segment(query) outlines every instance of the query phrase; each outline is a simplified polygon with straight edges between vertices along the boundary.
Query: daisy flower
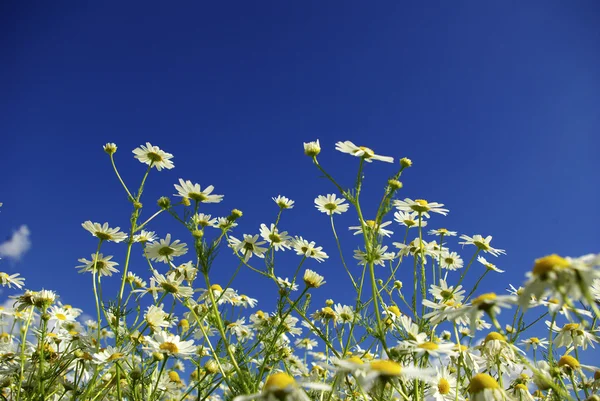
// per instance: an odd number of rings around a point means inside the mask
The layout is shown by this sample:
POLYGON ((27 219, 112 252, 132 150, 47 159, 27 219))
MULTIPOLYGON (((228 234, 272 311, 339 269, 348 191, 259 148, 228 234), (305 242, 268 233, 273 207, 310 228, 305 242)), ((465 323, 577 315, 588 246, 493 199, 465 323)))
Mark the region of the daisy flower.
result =
MULTIPOLYGON (((412 212, 396 211, 394 214, 394 220, 400 224, 410 228, 414 227, 418 227, 419 223, 418 218, 418 212, 412 212)), ((423 218, 421 222, 421 227, 427 226, 427 222, 423 218)))
POLYGON ((459 244, 466 245, 475 245, 479 249, 494 256, 498 256, 501 254, 506 254, 505 250, 492 248, 490 245, 490 243, 493 237, 490 235, 484 238, 480 235, 477 234, 472 237, 465 235, 461 235, 459 238, 464 240, 464 242, 459 242, 459 244))
POLYGON ((309 269, 307 269, 304 274, 304 275, 303 279, 307 287, 312 288, 318 288, 327 282, 324 279, 324 277, 309 269))
POLYGON ((171 235, 167 234, 165 238, 146 246, 144 250, 147 257, 156 262, 169 263, 172 258, 186 254, 188 250, 186 243, 182 243, 178 240, 171 242, 171 235))
POLYGON ((309 242, 301 237, 297 235, 291 242, 292 246, 298 255, 303 255, 306 257, 316 259, 318 262, 322 262, 329 257, 323 250, 322 252, 322 247, 317 247, 314 241, 309 242))
POLYGON ((263 223, 260 228, 260 234, 262 238, 270 244, 277 251, 283 251, 291 248, 289 244, 292 238, 288 234, 287 232, 280 232, 278 228, 272 222, 269 228, 263 223))
POLYGON ((143 163, 155 167, 159 172, 163 169, 171 169, 175 166, 172 161, 173 155, 169 153, 165 152, 158 147, 154 146, 147 142, 146 146, 142 145, 139 147, 133 150, 136 159, 143 163))
POLYGON ((146 349, 152 352, 162 353, 169 356, 186 359, 194 355, 196 350, 193 340, 185 341, 181 341, 179 335, 174 335, 164 331, 160 331, 151 336, 145 336, 145 339, 148 345, 146 349))
POLYGON ((76 266, 80 273, 87 272, 96 272, 100 277, 107 276, 112 276, 113 273, 117 273, 119 271, 113 267, 119 264, 111 260, 113 256, 105 256, 101 253, 97 254, 91 254, 91 261, 84 258, 78 259, 79 262, 84 264, 76 266))
POLYGON ((461 289, 464 288, 460 285, 455 288, 454 286, 448 286, 446 281, 443 279, 441 279, 439 285, 439 286, 432 284, 429 293, 436 299, 442 301, 452 301, 458 303, 462 302, 464 298, 463 294, 467 291, 461 289))
POLYGON ((109 241, 117 243, 127 239, 128 235, 124 232, 120 232, 120 227, 110 228, 107 222, 102 225, 99 223, 94 223, 90 221, 85 221, 87 222, 82 223, 82 227, 89 232, 94 236, 98 238, 102 241, 109 241))
POLYGON ((487 261, 484 257, 480 256, 478 256, 477 259, 477 261, 484 265, 488 270, 491 270, 500 273, 504 273, 504 270, 502 270, 496 267, 497 266, 487 261))
POLYGON ((438 228, 440 229, 431 230, 427 233, 430 235, 434 235, 439 236, 443 235, 444 236, 456 236, 457 234, 458 233, 454 231, 450 231, 445 228, 438 228))
POLYGON ((461 257, 455 252, 447 253, 449 252, 444 252, 441 256, 440 261, 439 261, 442 268, 454 271, 458 269, 463 268, 463 261, 461 257))
POLYGON ((341 214, 347 211, 350 205, 346 203, 344 198, 337 198, 335 194, 328 194, 325 196, 321 195, 314 199, 315 206, 320 212, 325 213, 329 215, 337 214, 341 214))
POLYGON ((546 349, 549 344, 545 337, 541 339, 537 337, 531 337, 521 341, 521 344, 526 346, 525 347, 528 352, 530 347, 534 349, 535 351, 539 347, 546 349))
POLYGON ((98 353, 94 353, 93 356, 94 360, 92 361, 97 364, 102 365, 109 363, 113 363, 122 359, 125 358, 129 351, 118 347, 114 347, 109 345, 98 353))
POLYGON ((361 146, 357 146, 350 141, 346 141, 342 142, 341 141, 336 143, 336 147, 335 149, 343 153, 346 153, 354 156, 359 157, 368 162, 372 162, 372 160, 377 160, 390 163, 393 163, 394 159, 392 157, 377 155, 369 148, 361 146))
POLYGON ((76 320, 77 315, 73 313, 72 309, 67 309, 63 307, 57 306, 51 306, 47 313, 50 315, 50 320, 56 321, 60 323, 73 322, 76 320))
POLYGON ((280 277, 277 277, 276 279, 278 286, 282 289, 286 290, 297 291, 298 289, 298 285, 289 281, 290 280, 286 277, 285 279, 280 277))
POLYGON ((354 318, 354 312, 351 306, 346 305, 342 305, 338 303, 334 307, 334 311, 337 317, 337 323, 345 324, 349 324, 353 322, 354 318))
MULTIPOLYGON (((226 288, 225 290, 218 284, 211 284, 210 289, 218 305, 221 305, 225 303, 228 303, 232 305, 235 305, 239 296, 235 290, 231 288, 226 288)), ((211 299, 208 290, 200 289, 201 294, 199 300, 200 301, 210 302, 211 299)))
POLYGON ((471 378, 468 389, 471 401, 495 401, 506 400, 506 395, 496 380, 488 374, 480 373, 471 378))
POLYGON ((436 375, 435 382, 427 389, 425 394, 426 398, 435 401, 464 401, 465 399, 459 391, 458 397, 456 393, 457 387, 456 378, 450 374, 446 366, 436 367, 436 375))
POLYGON ((425 341, 412 341, 405 341, 402 348, 415 353, 419 356, 426 354, 433 357, 439 357, 443 355, 454 355, 455 353, 454 349, 456 345, 452 343, 425 341))
POLYGON ((418 379, 430 383, 434 382, 435 378, 435 370, 427 368, 425 369, 419 368, 412 366, 402 366, 397 362, 390 360, 375 360, 365 365, 365 375, 357 375, 357 380, 364 391, 368 392, 378 381, 382 381, 406 379, 418 379))
POLYGON ((141 230, 139 234, 134 235, 133 239, 135 243, 136 242, 144 243, 148 242, 152 242, 156 241, 157 237, 154 231, 151 231, 141 230))
POLYGON ((294 343, 297 348, 311 350, 318 345, 318 342, 312 339, 308 338, 304 338, 302 339, 296 339, 294 343))
POLYGON ((279 195, 271 199, 281 208, 279 209, 292 209, 295 202, 291 200, 286 197, 279 195))
POLYGON ((17 288, 21 289, 24 283, 25 279, 21 277, 19 273, 17 273, 10 275, 9 274, 4 272, 0 272, 0 282, 3 286, 7 286, 11 289, 13 285, 17 288))
POLYGON ((240 240, 235 237, 231 236, 229 238, 229 244, 232 249, 236 252, 241 252, 244 258, 244 262, 246 262, 254 255, 260 258, 264 258, 264 253, 269 249, 259 246, 267 243, 264 241, 257 242, 259 236, 258 234, 253 236, 248 234, 244 234, 244 239, 240 240))
POLYGON ((169 314, 164 311, 162 305, 159 307, 151 304, 145 313, 144 318, 149 327, 154 331, 158 331, 169 327, 170 323, 168 319, 169 314))
POLYGON ((174 186, 178 193, 173 195, 176 196, 191 199, 197 202, 206 203, 218 203, 222 201, 224 195, 211 195, 214 189, 214 188, 211 184, 202 191, 200 185, 196 183, 193 183, 189 180, 184 181, 181 177, 179 180, 179 185, 175 184, 174 186))
POLYGON ((279 400, 280 401, 309 401, 312 399, 300 388, 303 387, 310 390, 325 391, 332 389, 328 385, 321 383, 298 382, 291 376, 286 373, 280 372, 272 374, 268 377, 260 393, 238 396, 233 399, 233 401, 248 401, 252 400, 269 401, 279 400))
POLYGON ((385 266, 385 262, 389 260, 393 260, 396 256, 395 252, 386 252, 389 247, 378 244, 377 247, 371 250, 370 254, 359 250, 354 250, 354 258, 358 260, 360 265, 364 265, 368 263, 372 262, 376 265, 385 266))
POLYGON ((564 346, 568 348, 572 346, 575 347, 579 347, 584 350, 587 349, 588 345, 594 348, 594 342, 598 342, 594 333, 598 330, 592 331, 588 331, 581 323, 567 323, 561 328, 554 323, 546 321, 546 325, 554 332, 558 333, 553 342, 556 348, 564 346))
POLYGON ((191 221, 194 224, 203 228, 206 227, 217 227, 218 222, 218 218, 211 218, 211 214, 197 213, 192 216, 191 221))
POLYGON ((443 208, 444 204, 433 202, 429 203, 427 200, 419 199, 413 200, 409 198, 405 198, 404 200, 398 200, 394 201, 393 205, 400 211, 414 212, 421 213, 424 217, 430 218, 429 212, 443 214, 441 215, 446 215, 450 210, 443 208))
POLYGON ((170 293, 177 298, 190 298, 193 294, 193 289, 190 287, 182 285, 184 278, 183 276, 179 275, 175 271, 168 273, 165 275, 159 274, 157 270, 153 270, 153 277, 156 282, 165 292, 170 293))
MULTIPOLYGON (((377 234, 383 236, 390 237, 393 233, 393 231, 384 229, 384 228, 393 223, 390 221, 386 222, 382 222, 379 226, 377 230, 377 234)), ((373 231, 376 224, 374 220, 365 220, 365 226, 368 231, 373 231)), ((354 235, 358 235, 364 232, 362 226, 351 226, 348 230, 355 231, 354 235)))

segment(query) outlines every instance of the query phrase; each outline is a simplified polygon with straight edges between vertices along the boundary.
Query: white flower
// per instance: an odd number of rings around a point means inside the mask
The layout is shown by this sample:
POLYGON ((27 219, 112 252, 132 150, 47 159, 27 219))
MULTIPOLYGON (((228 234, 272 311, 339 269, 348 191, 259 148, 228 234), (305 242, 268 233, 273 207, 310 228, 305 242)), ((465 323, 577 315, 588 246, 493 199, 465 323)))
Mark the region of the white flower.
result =
POLYGON ((139 242, 143 243, 148 242, 154 242, 157 238, 157 237, 154 231, 151 231, 141 230, 139 234, 135 234, 133 238, 134 242, 139 242))
POLYGON ((292 240, 292 246, 298 255, 303 255, 306 257, 315 259, 319 262, 322 262, 329 257, 325 252, 322 251, 322 247, 317 247, 314 241, 309 242, 301 237, 297 236, 292 240))
POLYGON ((47 313, 50 315, 50 320, 56 321, 60 323, 73 322, 76 320, 77 315, 70 309, 58 306, 51 306, 47 313))
POLYGON ((101 365, 118 361, 126 357, 126 356, 129 351, 121 348, 114 347, 109 345, 101 351, 93 354, 94 362, 101 365))
POLYGON ((387 246, 381 246, 379 243, 376 248, 372 249, 370 253, 368 253, 358 250, 354 250, 354 258, 358 260, 360 265, 364 265, 371 262, 377 265, 384 266, 386 261, 395 259, 396 254, 393 252, 386 252, 388 248, 387 246))
POLYGON ((80 273, 85 272, 96 272, 100 277, 105 276, 112 276, 113 273, 117 273, 119 271, 113 267, 119 264, 118 263, 110 260, 113 258, 110 255, 105 257, 101 254, 91 254, 91 261, 83 258, 77 260, 84 265, 76 266, 79 270, 80 273))
POLYGON ((447 253, 449 252, 445 252, 441 255, 440 262, 441 267, 445 269, 454 271, 463 267, 463 261, 459 255, 455 252, 447 253))
POLYGON ((182 243, 178 240, 171 242, 171 235, 167 234, 165 238, 146 246, 145 251, 146 256, 152 260, 165 263, 169 263, 174 257, 181 256, 187 253, 187 244, 182 243))
MULTIPOLYGON (((382 222, 377 228, 377 234, 383 236, 390 237, 393 233, 393 231, 384 229, 384 228, 393 223, 390 221, 386 222, 382 222)), ((369 233, 375 229, 376 222, 373 220, 366 220, 364 225, 369 233)), ((358 235, 364 232, 362 226, 351 226, 348 230, 355 230, 354 235, 358 235)))
POLYGON ((163 353, 169 356, 186 359, 195 354, 196 349, 193 340, 185 341, 181 341, 179 335, 174 335, 164 331, 159 331, 152 336, 154 337, 145 336, 148 345, 145 349, 155 352, 163 353))
POLYGON ((191 220, 194 225, 199 226, 204 228, 205 227, 214 227, 216 228, 218 223, 218 219, 216 218, 211 218, 211 214, 197 213, 192 216, 191 220))
POLYGON ((594 334, 598 330, 588 331, 581 323, 567 323, 561 329, 554 323, 546 321, 546 325, 553 331, 558 333, 553 342, 556 347, 579 347, 584 350, 587 349, 588 345, 594 348, 594 342, 598 342, 594 334))
POLYGON ((411 340, 409 341, 404 341, 401 348, 415 353, 420 356, 420 355, 427 354, 433 357, 439 357, 442 355, 454 355, 455 344, 451 343, 426 341, 419 341, 411 340))
POLYGON ((492 236, 488 236, 484 238, 480 235, 477 234, 472 237, 466 235, 462 235, 459 237, 465 241, 458 244, 467 245, 475 245, 479 249, 487 253, 489 253, 495 256, 499 256, 501 254, 506 254, 505 250, 492 248, 490 245, 490 243, 493 237, 492 236))
POLYGON ((521 341, 521 344, 525 345, 527 352, 531 346, 535 351, 538 347, 540 347, 546 349, 549 344, 545 337, 541 339, 537 337, 531 337, 521 341))
POLYGON ((158 307, 154 305, 150 305, 145 314, 144 317, 150 328, 154 331, 158 331, 164 328, 168 328, 170 325, 168 318, 169 314, 163 310, 162 305, 158 307))
MULTIPOLYGON (((419 226, 418 216, 418 212, 412 212, 396 211, 394 214, 394 220, 400 224, 410 228, 419 226)), ((421 227, 427 226, 427 222, 423 218, 421 221, 421 227)))
POLYGON ((490 375, 483 373, 479 373, 472 377, 468 388, 470 396, 470 401, 499 401, 507 399, 506 395, 495 379, 490 375))
POLYGON ((184 278, 183 276, 179 275, 174 271, 166 274, 166 276, 158 273, 156 270, 153 270, 154 279, 156 282, 165 292, 170 293, 177 298, 188 298, 193 295, 193 289, 190 287, 182 285, 184 278))
POLYGON ((371 362, 367 365, 365 365, 365 375, 357 375, 357 379, 363 390, 368 392, 375 384, 377 380, 384 380, 417 379, 430 383, 434 382, 435 378, 435 370, 427 368, 423 369, 411 366, 403 366, 394 361, 388 360, 376 360, 371 362))
POLYGON ((296 339, 294 343, 297 348, 300 349, 304 349, 311 350, 318 345, 318 342, 312 339, 308 338, 304 338, 302 339, 296 339))
POLYGON ((4 272, 0 272, 0 282, 3 286, 7 286, 10 288, 13 286, 20 289, 22 288, 25 279, 21 277, 19 273, 17 273, 10 275, 9 274, 4 272))
POLYGON ((505 271, 495 267, 497 266, 487 261, 484 257, 480 256, 477 257, 478 262, 479 262, 485 266, 488 270, 491 270, 499 273, 503 273, 505 271))
POLYGON ((456 394, 457 387, 456 378, 450 374, 446 366, 436 367, 437 374, 434 382, 427 390, 425 394, 426 398, 435 401, 464 401, 465 398, 460 393, 456 394))
POLYGON ((315 198, 314 202, 316 207, 320 212, 325 213, 329 215, 337 214, 341 214, 347 211, 350 205, 346 203, 344 198, 337 198, 335 194, 328 194, 325 196, 321 195, 315 198))
POLYGON ((303 279, 307 287, 312 288, 318 288, 327 282, 324 279, 324 277, 309 269, 307 269, 304 274, 304 275, 303 279))
MULTIPOLYGON (((237 304, 239 296, 236 291, 231 288, 227 288, 225 290, 218 284, 212 284, 210 289, 214 298, 218 305, 222 305, 224 303, 228 303, 232 305, 237 304)), ((203 300, 206 302, 210 302, 211 298, 208 290, 200 289, 201 294, 199 300, 203 300)))
POLYGON ((414 212, 421 213, 424 217, 430 218, 429 212, 443 214, 441 215, 446 215, 450 210, 443 208, 444 204, 442 204, 435 202, 430 203, 426 200, 420 199, 413 200, 409 198, 405 198, 404 200, 398 200, 394 201, 393 205, 400 211, 414 212))
POLYGON ((454 231, 450 231, 445 228, 438 228, 440 229, 431 230, 427 233, 431 235, 442 236, 456 236, 457 234, 458 233, 454 231))
POLYGON ((393 157, 384 156, 376 155, 373 150, 366 147, 361 146, 357 146, 350 141, 345 141, 343 142, 337 142, 335 149, 343 153, 351 154, 351 155, 362 158, 368 162, 372 162, 372 160, 377 160, 390 163, 394 161, 393 157))
POLYGON ((169 153, 162 151, 159 147, 151 145, 148 141, 145 146, 143 145, 133 150, 135 157, 141 162, 145 164, 150 165, 160 171, 164 168, 167 169, 171 169, 175 166, 170 159, 172 159, 173 155, 169 153))
POLYGON ((245 318, 241 318, 227 325, 226 330, 233 333, 240 341, 245 341, 254 338, 254 333, 251 326, 245 324, 245 318))
POLYGON ((287 232, 280 232, 278 228, 272 222, 269 228, 263 223, 260 228, 260 233, 261 237, 271 244, 276 251, 282 251, 286 249, 290 249, 290 242, 292 238, 289 236, 287 232))
POLYGON ((291 282, 289 280, 287 277, 285 279, 277 276, 276 280, 279 287, 286 290, 297 291, 298 289, 298 285, 291 282))
POLYGON ((440 285, 438 286, 432 284, 430 290, 429 288, 429 293, 433 295, 435 299, 442 301, 451 301, 456 303, 460 303, 464 298, 463 294, 467 291, 463 290, 461 284, 455 288, 452 286, 448 286, 445 280, 440 279, 440 285))
POLYGON ((191 199, 197 202, 206 203, 218 203, 222 201, 224 195, 211 195, 214 188, 211 184, 202 191, 200 185, 196 183, 193 183, 189 180, 184 181, 181 177, 179 180, 179 185, 175 184, 174 186, 178 193, 173 196, 177 196, 191 199))
POLYGON ((289 199, 286 197, 279 195, 275 198, 271 199, 282 209, 289 209, 293 208, 294 202, 294 201, 289 199))
POLYGON ((346 305, 342 305, 338 303, 334 307, 334 311, 336 315, 336 323, 347 324, 351 324, 354 319, 354 312, 351 306, 346 305))
POLYGON ((268 249, 260 246, 261 245, 267 243, 264 241, 257 242, 259 236, 258 234, 253 236, 248 234, 244 234, 244 239, 240 240, 233 236, 229 237, 229 245, 236 253, 239 252, 243 255, 245 263, 254 255, 260 258, 264 258, 264 254, 268 249))
POLYGON ((90 221, 85 221, 87 222, 82 223, 82 227, 88 231, 94 236, 98 238, 103 241, 109 241, 117 243, 127 239, 128 235, 124 232, 120 232, 120 227, 110 228, 106 221, 102 226, 98 223, 94 223, 90 221))
POLYGON ((330 386, 320 383, 297 382, 294 378, 286 373, 280 372, 273 374, 268 377, 262 389, 261 393, 235 397, 232 401, 248 401, 252 400, 271 401, 309 401, 311 400, 305 392, 299 387, 304 387, 311 390, 324 391, 330 390, 330 386))

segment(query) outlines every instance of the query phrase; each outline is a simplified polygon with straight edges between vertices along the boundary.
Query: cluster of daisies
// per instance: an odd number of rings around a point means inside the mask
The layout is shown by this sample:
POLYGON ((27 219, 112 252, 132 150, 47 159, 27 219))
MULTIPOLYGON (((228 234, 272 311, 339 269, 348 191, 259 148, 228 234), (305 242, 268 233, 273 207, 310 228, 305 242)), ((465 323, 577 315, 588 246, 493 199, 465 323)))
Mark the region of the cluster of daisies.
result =
POLYGON ((323 226, 331 230, 340 263, 329 271, 350 295, 342 303, 329 299, 320 304, 312 302, 312 294, 327 283, 319 265, 330 258, 320 245, 282 229, 283 219, 296 202, 282 195, 272 198, 279 212, 273 222, 261 225, 256 232, 233 235, 243 214, 237 208, 221 218, 205 213, 204 208, 224 201, 214 188, 179 178, 173 197, 161 197, 154 213, 143 213, 142 194, 149 173, 174 168, 173 155, 148 142, 133 151, 135 158, 148 166, 137 191, 122 180, 115 163, 116 144, 109 143, 103 147, 132 206, 131 230, 86 220, 82 225, 95 251, 78 260, 77 270, 91 279, 96 310, 87 312, 63 303, 54 291, 25 289, 21 274, 0 272, 0 284, 15 293, 0 309, 0 396, 7 400, 232 400, 236 401, 381 400, 489 401, 502 400, 598 400, 600 395, 600 371, 592 357, 599 339, 600 299, 600 254, 572 258, 553 254, 534 260, 521 287, 510 286, 505 293, 485 292, 481 288, 505 271, 492 262, 506 252, 491 245, 492 236, 462 235, 444 228, 431 229, 433 220, 450 212, 440 203, 397 196, 403 186, 399 178, 413 163, 404 157, 387 183, 378 209, 367 212, 361 208, 362 171, 374 160, 394 164, 394 159, 348 141, 336 143, 335 149, 358 158, 358 180, 350 190, 335 180, 318 161, 320 141, 304 143, 304 152, 331 183, 336 192, 315 197, 315 209, 328 216, 323 226), (255 274, 262 292, 272 290, 270 311, 258 309, 258 300, 233 287, 242 267, 255 274), (224 247, 239 266, 228 282, 213 282, 212 269, 224 247), (169 216, 189 234, 186 241, 154 231, 164 216, 169 216), (283 278, 278 263, 282 260, 295 266, 283 278), (113 242, 120 249, 118 258, 105 252, 113 242), (110 298, 104 288, 108 280, 118 293, 110 298), (354 213, 354 224, 346 221, 348 212, 354 213), (338 278, 344 274, 348 279, 344 288, 338 278), (342 245, 353 243, 350 254, 342 245), (339 240, 344 232, 351 234, 349 239, 339 240), (144 262, 132 262, 136 254, 144 262))

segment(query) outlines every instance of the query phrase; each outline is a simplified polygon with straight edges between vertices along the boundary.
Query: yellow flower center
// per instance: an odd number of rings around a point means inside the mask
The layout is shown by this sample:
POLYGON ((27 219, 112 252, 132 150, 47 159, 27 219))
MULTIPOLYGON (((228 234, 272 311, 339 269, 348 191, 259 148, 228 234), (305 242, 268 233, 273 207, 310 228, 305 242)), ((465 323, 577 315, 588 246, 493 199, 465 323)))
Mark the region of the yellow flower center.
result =
POLYGON ((173 371, 169 371, 168 374, 170 381, 173 382, 180 384, 182 382, 177 372, 173 371))
POLYGON ((489 389, 493 390, 495 389, 499 389, 500 387, 496 380, 491 376, 484 373, 480 373, 473 376, 470 382, 469 389, 469 394, 476 394, 484 390, 489 389))
POLYGON ((438 382, 438 391, 440 394, 445 395, 449 393, 451 388, 450 383, 444 378, 440 378, 440 379, 438 382))
MULTIPOLYGON (((366 159, 374 156, 374 151, 369 148, 363 146, 359 146, 359 149, 363 151, 364 153, 362 157, 366 159)), ((355 153, 357 152, 359 151, 355 151, 355 153)))
POLYGON ((379 372, 383 375, 390 376, 399 376, 402 370, 401 366, 397 363, 393 361, 387 360, 377 360, 370 363, 371 368, 379 372))
POLYGON ((490 302, 490 301, 494 301, 497 297, 498 296, 494 293, 485 293, 473 299, 472 304, 474 305, 478 305, 490 302))
POLYGON ((485 340, 486 344, 488 341, 501 341, 505 342, 506 341, 505 337, 501 334, 497 332, 491 332, 486 336, 485 340))
POLYGON ((291 376, 285 373, 279 372, 280 373, 275 373, 269 376, 266 381, 264 388, 264 392, 275 392, 286 389, 289 387, 296 387, 297 385, 295 379, 291 376))
POLYGON ((328 307, 324 307, 321 311, 322 315, 326 318, 330 319, 335 317, 335 313, 332 308, 328 307))
POLYGON ((401 313, 398 307, 394 305, 393 305, 388 308, 388 311, 394 314, 395 316, 400 317, 401 315, 401 313))
POLYGON ((421 213, 429 211, 430 209, 429 205, 427 201, 422 199, 416 199, 414 204, 410 206, 412 210, 421 213))
POLYGON ((580 363, 577 360, 577 359, 569 355, 563 355, 560 359, 558 363, 559 368, 560 367, 567 367, 571 369, 577 369, 580 367, 580 363))
POLYGON ((535 344, 539 344, 540 342, 539 338, 535 337, 531 337, 530 340, 530 342, 535 344))
POLYGON ((527 387, 523 384, 520 383, 515 386, 516 388, 521 390, 524 391, 528 392, 529 391, 527 387))
POLYGON ((154 152, 148 152, 146 155, 148 159, 155 163, 160 162, 163 160, 163 159, 161 155, 154 152))
POLYGON ((433 342, 424 342, 426 343, 419 344, 418 347, 419 348, 429 351, 431 351, 439 349, 439 345, 433 342))
POLYGON ((564 325, 563 330, 568 331, 575 331, 580 328, 580 324, 576 323, 569 323, 564 325))
POLYGON ((68 319, 67 318, 65 314, 60 313, 56 313, 55 316, 58 320, 64 321, 68 319))
POLYGON ((359 364, 361 365, 365 363, 357 356, 353 356, 349 358, 346 360, 355 364, 359 364))
POLYGON ((177 345, 171 342, 164 342, 166 343, 162 343, 159 347, 160 350, 166 351, 170 353, 178 353, 179 351, 177 345))
POLYGON ((214 291, 218 291, 222 292, 223 291, 222 287, 218 284, 213 284, 213 286, 212 284, 210 288, 214 293, 214 291))
POLYGON ((562 257, 556 254, 550 254, 552 255, 545 256, 536 260, 532 271, 534 275, 538 276, 542 276, 552 271, 559 270, 565 268, 569 266, 569 262, 562 257))

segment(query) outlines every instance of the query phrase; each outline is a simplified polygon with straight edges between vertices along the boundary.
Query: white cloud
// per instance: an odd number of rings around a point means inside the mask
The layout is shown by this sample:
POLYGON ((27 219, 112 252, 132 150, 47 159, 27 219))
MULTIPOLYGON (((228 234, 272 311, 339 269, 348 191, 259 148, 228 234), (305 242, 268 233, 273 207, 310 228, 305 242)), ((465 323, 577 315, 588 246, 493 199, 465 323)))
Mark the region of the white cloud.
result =
POLYGON ((30 235, 30 231, 26 225, 22 225, 18 230, 13 232, 11 238, 0 244, 0 256, 8 258, 15 260, 19 260, 31 247, 30 235))

